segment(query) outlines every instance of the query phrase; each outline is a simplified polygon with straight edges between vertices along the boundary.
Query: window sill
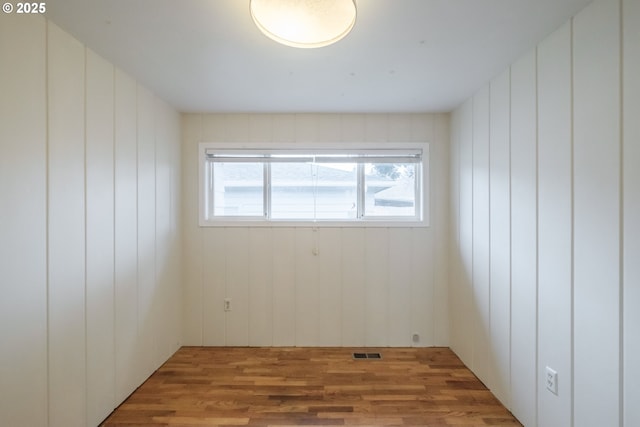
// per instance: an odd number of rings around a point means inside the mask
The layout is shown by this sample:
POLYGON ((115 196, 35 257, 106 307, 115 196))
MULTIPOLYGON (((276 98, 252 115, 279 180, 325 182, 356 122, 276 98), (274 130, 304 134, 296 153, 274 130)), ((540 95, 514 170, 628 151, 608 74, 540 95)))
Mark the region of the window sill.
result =
POLYGON ((267 221, 234 219, 230 220, 200 221, 199 226, 203 228, 210 227, 243 227, 254 228, 258 227, 277 228, 428 228, 429 224, 425 221, 408 220, 404 221, 377 220, 357 221, 292 221, 288 220, 278 221, 267 221))

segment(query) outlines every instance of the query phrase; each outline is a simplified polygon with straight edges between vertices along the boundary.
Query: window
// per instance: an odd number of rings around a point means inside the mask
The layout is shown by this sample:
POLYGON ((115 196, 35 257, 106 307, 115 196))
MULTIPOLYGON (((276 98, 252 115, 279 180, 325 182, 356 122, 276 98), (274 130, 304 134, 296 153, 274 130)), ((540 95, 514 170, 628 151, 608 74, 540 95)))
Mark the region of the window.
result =
POLYGON ((425 210, 426 195, 424 179, 427 175, 428 144, 414 144, 392 149, 362 148, 301 148, 300 143, 293 148, 266 149, 262 148, 234 148, 227 145, 201 143, 200 151, 200 225, 285 225, 305 223, 336 225, 376 224, 381 225, 426 225, 425 210))

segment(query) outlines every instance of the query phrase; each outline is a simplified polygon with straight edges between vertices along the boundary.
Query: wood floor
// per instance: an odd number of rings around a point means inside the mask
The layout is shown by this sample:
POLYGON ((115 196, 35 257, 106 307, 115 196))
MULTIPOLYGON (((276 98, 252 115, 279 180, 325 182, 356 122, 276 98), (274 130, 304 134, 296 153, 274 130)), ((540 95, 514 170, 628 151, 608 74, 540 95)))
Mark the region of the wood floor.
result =
POLYGON ((181 349, 104 421, 103 426, 294 426, 298 425, 419 426, 522 426, 461 362, 450 349, 442 348, 413 349, 285 348, 214 348, 186 347, 181 349), (353 359, 352 352, 381 352, 382 359, 353 359))

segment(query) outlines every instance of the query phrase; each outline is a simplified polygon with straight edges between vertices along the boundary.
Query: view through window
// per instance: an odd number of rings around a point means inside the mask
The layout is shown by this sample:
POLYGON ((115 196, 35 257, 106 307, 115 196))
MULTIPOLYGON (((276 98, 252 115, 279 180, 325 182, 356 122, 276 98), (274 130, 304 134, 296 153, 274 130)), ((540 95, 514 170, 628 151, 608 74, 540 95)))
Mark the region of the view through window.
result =
POLYGON ((220 221, 315 222, 418 221, 422 220, 424 149, 346 150, 254 150, 248 149, 236 150, 209 148, 205 147, 202 152, 203 181, 201 195, 205 225, 214 225, 220 221))

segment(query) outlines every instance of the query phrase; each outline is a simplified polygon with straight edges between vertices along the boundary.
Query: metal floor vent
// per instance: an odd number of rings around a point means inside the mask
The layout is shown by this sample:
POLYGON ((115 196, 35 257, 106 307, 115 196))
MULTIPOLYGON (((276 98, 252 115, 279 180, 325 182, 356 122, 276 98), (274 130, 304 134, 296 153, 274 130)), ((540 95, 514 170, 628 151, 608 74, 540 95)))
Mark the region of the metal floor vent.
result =
POLYGON ((382 359, 381 353, 353 353, 353 358, 356 359, 382 359))

